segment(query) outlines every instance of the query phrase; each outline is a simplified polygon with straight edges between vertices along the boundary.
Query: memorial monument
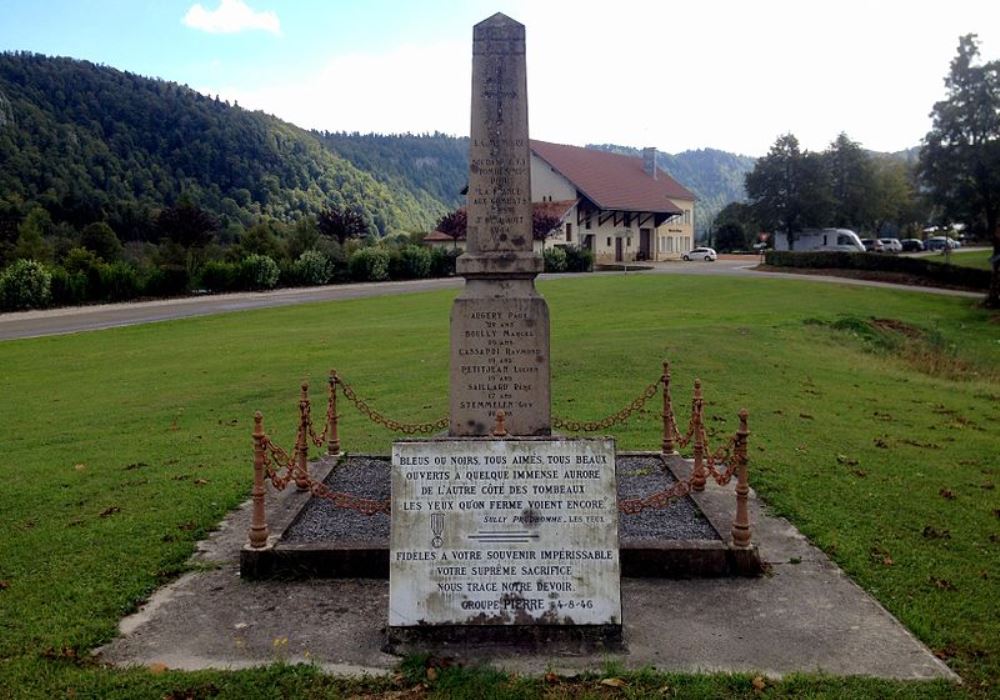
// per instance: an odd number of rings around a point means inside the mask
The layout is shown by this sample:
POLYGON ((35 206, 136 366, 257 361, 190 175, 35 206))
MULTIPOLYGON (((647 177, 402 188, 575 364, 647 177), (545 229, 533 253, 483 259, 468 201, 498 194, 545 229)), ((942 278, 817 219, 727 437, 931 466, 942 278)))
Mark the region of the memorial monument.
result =
POLYGON ((621 637, 620 571, 614 441, 610 438, 572 439, 551 436, 549 326, 548 307, 533 285, 544 264, 533 248, 524 26, 499 13, 474 26, 467 251, 457 259, 457 270, 467 281, 451 313, 450 421, 448 437, 394 442, 392 458, 392 513, 390 539, 390 638, 446 630, 450 640, 473 628, 530 628, 551 630, 574 630, 609 642, 621 637))
POLYGON ((469 172, 467 211, 467 251, 457 259, 457 272, 467 280, 463 291, 454 303, 451 316, 450 429, 451 436, 484 436, 490 434, 498 409, 505 412, 506 428, 513 436, 546 435, 551 433, 550 402, 549 319, 547 303, 535 290, 534 279, 543 269, 543 257, 533 252, 532 214, 524 26, 499 13, 474 26, 469 172))

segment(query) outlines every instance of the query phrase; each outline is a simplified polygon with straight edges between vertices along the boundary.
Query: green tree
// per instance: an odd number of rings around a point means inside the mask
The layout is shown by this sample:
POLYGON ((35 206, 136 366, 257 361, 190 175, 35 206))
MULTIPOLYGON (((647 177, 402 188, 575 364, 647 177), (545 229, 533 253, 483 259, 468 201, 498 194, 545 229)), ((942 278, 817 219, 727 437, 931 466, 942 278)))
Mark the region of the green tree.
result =
POLYGON ((875 189, 875 171, 871 156, 857 143, 842 132, 823 154, 823 158, 829 179, 832 208, 830 222, 836 227, 860 230, 871 230, 874 224, 878 202, 875 189))
POLYGON ((949 74, 945 79, 947 98, 935 104, 931 115, 933 122, 931 131, 925 136, 919 159, 920 175, 933 201, 943 207, 946 217, 973 225, 983 226, 993 245, 992 279, 986 303, 990 308, 1000 308, 1000 169, 1000 59, 978 64, 979 46, 975 33, 960 38, 956 57, 952 60, 949 74))
POLYGON ((800 150, 798 139, 790 133, 779 137, 766 156, 758 160, 753 170, 746 175, 745 183, 748 196, 755 216, 767 229, 787 232, 789 249, 793 249, 796 236, 805 228, 826 225, 831 207, 831 195, 821 156, 800 150))
POLYGON ((28 214, 25 219, 18 227, 18 234, 14 249, 14 257, 20 259, 30 259, 42 262, 50 262, 52 258, 52 247, 45 239, 51 235, 54 227, 49 213, 40 207, 35 207, 28 214))
POLYGON ((83 248, 91 251, 106 262, 112 262, 118 260, 122 255, 123 247, 116 234, 105 221, 89 223, 82 231, 80 241, 83 248))
POLYGON ((175 205, 162 210, 157 218, 157 227, 162 236, 185 248, 196 247, 202 247, 211 241, 214 233, 219 229, 219 222, 212 214, 186 199, 183 199, 175 205))
POLYGON ((334 207, 327 208, 318 216, 317 226, 321 234, 335 239, 342 246, 348 239, 357 238, 363 238, 370 233, 369 227, 362 216, 354 210, 344 207, 334 207))

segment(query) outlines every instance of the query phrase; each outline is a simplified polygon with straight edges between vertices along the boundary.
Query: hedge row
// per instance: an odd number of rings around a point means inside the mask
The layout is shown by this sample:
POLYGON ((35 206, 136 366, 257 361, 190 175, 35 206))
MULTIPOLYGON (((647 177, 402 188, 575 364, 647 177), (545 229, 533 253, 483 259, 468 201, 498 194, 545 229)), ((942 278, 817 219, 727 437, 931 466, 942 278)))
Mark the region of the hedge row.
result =
POLYGON ((923 258, 904 257, 873 253, 859 253, 824 251, 808 252, 780 251, 768 250, 765 256, 766 264, 777 267, 860 270, 885 272, 902 273, 945 284, 985 290, 989 288, 991 275, 990 271, 931 261, 923 258))
MULTIPOLYGON (((391 248, 375 246, 358 249, 347 258, 329 257, 315 250, 307 250, 297 260, 280 265, 268 256, 254 254, 236 262, 208 261, 199 268, 192 279, 186 267, 167 265, 141 270, 126 262, 106 263, 88 251, 76 249, 69 253, 61 266, 50 268, 32 260, 19 260, 0 273, 0 310, 7 311, 96 302, 126 301, 144 297, 169 297, 183 295, 194 289, 216 292, 264 290, 279 286, 308 286, 351 281, 407 280, 454 275, 459 251, 407 245, 391 248)), ((545 270, 552 272, 579 272, 592 270, 593 257, 589 250, 569 246, 545 250, 545 270)))

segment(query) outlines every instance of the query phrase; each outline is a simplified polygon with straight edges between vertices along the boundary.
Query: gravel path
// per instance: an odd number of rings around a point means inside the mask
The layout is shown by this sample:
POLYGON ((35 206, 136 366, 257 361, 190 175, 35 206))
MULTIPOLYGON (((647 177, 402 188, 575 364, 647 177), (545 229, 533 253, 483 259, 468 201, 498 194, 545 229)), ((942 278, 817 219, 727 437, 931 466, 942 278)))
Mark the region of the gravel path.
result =
MULTIPOLYGON (((326 499, 312 498, 306 505, 297 521, 286 531, 283 541, 291 543, 310 543, 332 541, 374 542, 387 548, 389 535, 389 516, 382 514, 364 516, 354 511, 336 508, 326 499)), ((620 517, 620 535, 622 540, 680 540, 685 539, 720 540, 719 536, 690 498, 677 499, 664 510, 647 510, 639 514, 620 517)), ((390 498, 390 463, 387 458, 346 457, 324 482, 332 489, 381 500, 390 498)), ((619 498, 644 497, 675 482, 658 457, 618 457, 617 464, 619 498)))

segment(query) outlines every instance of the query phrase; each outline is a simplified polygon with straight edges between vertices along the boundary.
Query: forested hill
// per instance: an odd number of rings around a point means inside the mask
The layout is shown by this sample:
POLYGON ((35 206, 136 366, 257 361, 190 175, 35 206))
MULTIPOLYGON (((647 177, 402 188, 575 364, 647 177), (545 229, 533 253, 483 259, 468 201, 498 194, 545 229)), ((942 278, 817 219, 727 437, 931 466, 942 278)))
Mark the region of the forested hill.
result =
MULTIPOLYGON (((746 173, 753 169, 756 159, 715 149, 688 150, 675 155, 657 151, 657 166, 665 171, 697 196, 698 200, 695 210, 695 222, 697 231, 701 233, 718 212, 730 202, 745 200, 744 178, 746 173)), ((591 148, 638 156, 642 154, 639 149, 610 144, 588 145, 591 148)))
MULTIPOLYGON (((404 135, 310 132, 260 112, 251 112, 176 84, 78 60, 8 52, 0 54, 0 236, 14 233, 15 223, 40 204, 56 223, 64 222, 78 230, 95 221, 107 221, 121 240, 155 240, 157 211, 185 200, 210 211, 225 224, 251 225, 265 217, 288 222, 334 207, 348 207, 360 213, 370 230, 385 233, 430 230, 444 213, 464 203, 460 193, 467 180, 468 139, 438 134, 404 135)), ((753 166, 754 159, 710 149, 659 155, 659 165, 699 196, 696 219, 702 225, 728 202, 743 199, 743 174, 753 166)), ((637 149, 607 145, 595 147, 638 155, 637 149)))
POLYGON ((287 221, 334 206, 347 206, 358 211, 372 228, 381 232, 430 229, 447 205, 421 193, 418 187, 394 187, 391 180, 379 179, 324 146, 316 135, 259 112, 250 112, 174 83, 147 78, 85 61, 11 52, 0 53, 0 209, 22 215, 37 202, 55 219, 79 228, 93 221, 107 220, 122 239, 146 239, 151 235, 155 211, 183 197, 232 222, 248 225, 263 215, 287 221))
POLYGON ((460 138, 439 133, 426 135, 398 134, 383 135, 377 134, 314 132, 328 148, 393 188, 405 189, 426 207, 452 210, 466 203, 461 193, 468 180, 468 138, 460 138))

